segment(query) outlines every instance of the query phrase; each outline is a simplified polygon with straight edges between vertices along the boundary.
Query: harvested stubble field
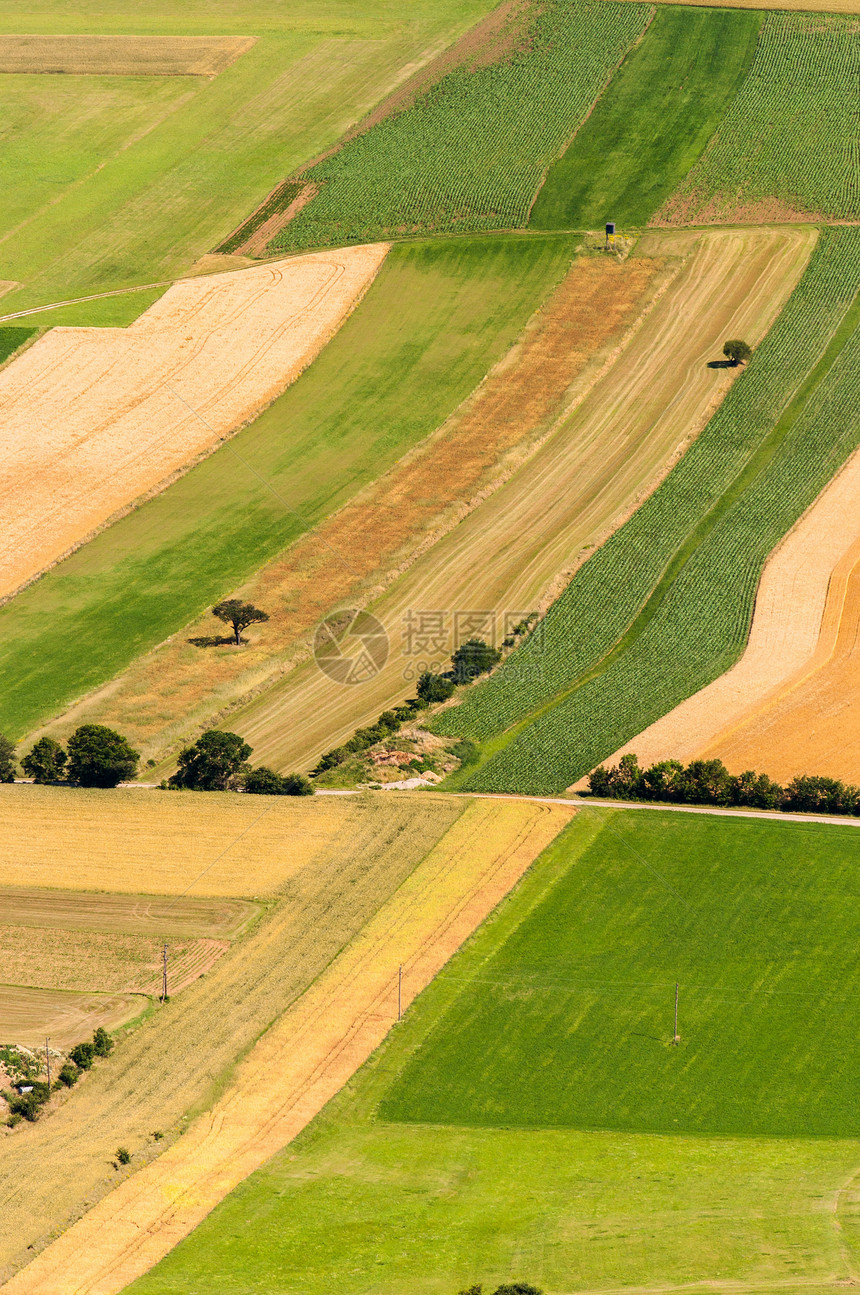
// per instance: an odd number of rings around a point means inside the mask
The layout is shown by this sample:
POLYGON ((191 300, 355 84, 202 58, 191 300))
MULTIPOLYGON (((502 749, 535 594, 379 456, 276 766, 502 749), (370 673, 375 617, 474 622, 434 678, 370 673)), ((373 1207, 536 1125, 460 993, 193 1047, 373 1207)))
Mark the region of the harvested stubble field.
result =
POLYGON ((622 228, 645 226, 699 158, 720 123, 753 59, 762 15, 714 8, 703 10, 675 7, 659 9, 640 42, 633 48, 562 157, 551 166, 530 214, 530 228, 600 228, 609 216, 622 228))
MULTIPOLYGON (((162 986, 162 941, 155 937, 3 924, 0 928, 0 984, 80 992, 160 994, 162 986)), ((178 993, 199 976, 206 973, 230 946, 225 940, 199 939, 172 941, 169 947, 169 994, 178 993)), ((14 1036, 0 1006, 0 1039, 13 1040, 14 1036)))
MULTIPOLYGON (((0 924, 154 937, 158 939, 234 939, 262 912, 260 905, 234 898, 165 897, 146 894, 117 894, 1 885, 0 890, 0 924)), ((40 831, 46 836, 49 829, 44 817, 40 831)), ((17 812, 28 811, 26 804, 19 804, 17 812)), ((42 802, 41 811, 48 807, 42 802)))
MULTIPOLYGON (((0 609, 0 731, 18 735, 59 712, 76 699, 118 675, 135 658, 178 631, 380 475, 438 428, 511 346, 534 311, 567 270, 575 244, 567 234, 531 238, 469 238, 394 247, 358 308, 299 380, 247 428, 157 496, 111 526, 0 609)), ((207 692, 210 652, 186 643, 185 650, 199 671, 201 695, 207 692)), ((158 729, 176 713, 158 699, 153 721, 158 729)))
POLYGON ((132 76, 148 75, 165 76, 194 75, 213 77, 223 71, 256 42, 253 36, 64 35, 46 34, 19 35, 3 34, 0 38, 0 73, 53 73, 132 76))
MULTIPOLYGON (((257 40, 219 76, 48 76, 39 73, 0 76, 0 115, 10 128, 4 137, 4 180, 0 200, 0 279, 21 284, 3 300, 8 311, 181 277, 245 217, 286 174, 332 145, 384 97, 488 11, 492 0, 411 0, 408 18, 391 6, 375 4, 359 14, 348 0, 331 0, 322 14, 315 0, 296 0, 278 12, 257 0, 194 12, 178 0, 167 0, 144 16, 147 39, 169 37, 175 50, 183 38, 212 36, 247 45, 250 33, 257 40)), ((83 37, 96 30, 115 39, 142 27, 142 16, 116 0, 107 0, 97 15, 48 0, 28 6, 28 25, 44 36, 83 37)), ((50 319, 67 324, 129 323, 148 302, 133 296, 80 304, 50 319)), ((0 26, 21 28, 20 11, 0 15, 0 26)))
POLYGON ((852 416, 856 346, 851 339, 860 311, 855 298, 860 280, 860 235, 852 228, 825 230, 808 270, 744 374, 698 440, 656 492, 580 571, 550 611, 541 638, 519 650, 502 670, 439 719, 439 730, 493 739, 486 763, 465 784, 485 790, 558 790, 575 781, 644 727, 735 663, 746 644, 756 589, 766 557, 857 445, 852 416), (538 653, 540 670, 524 670, 538 653))
POLYGON ((856 96, 844 92, 860 78, 860 20, 832 15, 773 13, 766 15, 751 70, 702 157, 654 219, 655 224, 750 222, 756 224, 764 220, 857 219, 860 215, 860 176, 856 155, 857 113, 856 96))
POLYGON ((0 597, 7 596, 87 538, 96 529, 141 496, 156 489, 253 418, 298 377, 343 322, 375 276, 388 250, 385 244, 301 257, 271 265, 178 282, 127 330, 54 328, 0 374, 3 468, 0 478, 0 597))
POLYGON ((137 993, 100 992, 90 989, 80 992, 51 988, 30 987, 19 984, 0 984, 0 1040, 7 1044, 17 1044, 36 1049, 44 1047, 45 1037, 49 1036, 54 1048, 67 1049, 90 1037, 98 1026, 114 1031, 142 1013, 149 1001, 137 993))
POLYGON ((167 792, 125 789, 111 791, 40 787, 20 784, 0 787, 5 847, 0 864, 0 886, 32 886, 117 892, 138 898, 141 892, 178 896, 177 915, 182 922, 200 910, 184 909, 185 896, 266 896, 279 893, 318 856, 323 856, 351 821, 361 821, 365 811, 352 800, 249 797, 226 793, 167 792))
POLYGON ((121 1187, 12 1282, 10 1291, 66 1292, 70 1271, 103 1292, 116 1290, 158 1258, 238 1180, 291 1138, 346 1080, 396 1020, 397 966, 404 962, 403 1002, 409 1002, 566 822, 571 810, 531 805, 472 804, 443 797, 366 797, 332 848, 296 879, 290 897, 271 912, 242 946, 227 953, 209 976, 145 1021, 51 1119, 6 1144, 2 1174, 26 1191, 34 1184, 30 1202, 16 1193, 0 1224, 0 1260, 25 1258, 25 1238, 44 1238, 52 1225, 103 1194, 105 1183, 100 1162, 118 1140, 131 1148, 138 1166, 147 1159, 147 1132, 153 1127, 173 1131, 192 1104, 202 1114, 163 1159, 121 1187), (233 1076, 225 1071, 267 1029, 233 1076), (59 1173, 49 1192, 43 1156, 59 1173), (328 968, 309 995, 296 999, 324 967, 328 968))
POLYGON ((678 243, 657 239, 650 247, 655 254, 674 251, 678 257, 661 296, 610 356, 598 381, 572 390, 551 431, 506 483, 423 555, 372 608, 387 628, 392 646, 389 662, 374 679, 355 689, 339 688, 312 666, 286 678, 230 718, 263 758, 285 768, 305 765, 413 689, 421 660, 444 669, 453 646, 453 612, 477 608, 494 609, 497 618, 491 632, 501 639, 505 612, 513 623, 541 601, 590 545, 598 544, 658 481, 722 399, 736 374, 706 367, 732 327, 759 338, 802 273, 816 236, 807 232, 758 231, 752 236, 722 232, 714 239, 695 235, 678 243), (447 608, 441 642, 432 647, 406 637, 410 609, 447 608))
POLYGON ((832 1048, 849 1106, 854 1046, 841 995, 827 983, 827 958, 839 985, 843 964, 852 984, 857 850, 834 828, 752 824, 710 820, 671 814, 668 835, 640 815, 583 811, 422 996, 366 1066, 298 1139, 244 1183, 151 1273, 131 1288, 134 1295, 180 1295, 217 1288, 238 1295, 275 1289, 282 1295, 362 1295, 369 1291, 442 1295, 477 1284, 528 1281, 549 1291, 702 1290, 823 1295, 854 1279, 857 1262, 857 1139, 591 1131, 567 1127, 522 1127, 522 1112, 548 1094, 554 1124, 572 1108, 629 1091, 639 1107, 676 1093, 676 1112, 689 1118, 711 1065, 711 1096, 737 1102, 734 1085, 723 1081, 736 1065, 759 1111, 782 1082, 801 1103, 818 1097, 803 1075, 806 1049, 815 1050, 818 1076, 832 1048), (402 1101, 408 1073, 423 1104, 458 1122, 482 1082, 505 1104, 476 1124, 390 1123, 392 1100, 402 1101), (805 999, 771 993, 783 968, 803 992, 805 975, 839 1025, 839 1042, 807 1027, 805 999), (691 915, 644 865, 666 852, 675 889, 695 906, 691 915), (673 978, 682 974, 681 1045, 660 1046, 671 1035, 673 978), (440 1054, 450 1045, 452 1059, 435 1094, 415 1058, 426 1059, 436 1076, 440 1054), (686 1101, 687 1065, 700 1079, 694 1099, 686 1101), (762 1026, 758 1036, 743 1026, 743 1013, 762 1026), (762 947, 768 952, 767 977, 759 983, 762 947), (703 990, 717 976, 721 992, 703 990), (824 937, 809 948, 810 929, 824 937), (554 1051, 559 1063, 540 1066, 554 1051))
POLYGON ((734 772, 754 766, 781 780, 808 772, 858 780, 860 731, 852 703, 855 691, 841 676, 856 647, 856 599, 854 577, 860 554, 860 453, 856 452, 767 560, 758 589, 748 642, 742 657, 731 670, 685 701, 628 742, 610 758, 610 762, 633 750, 644 766, 663 759, 727 758, 734 772), (816 699, 816 714, 802 714, 811 695, 816 699), (791 721, 777 737, 776 714, 791 721))
POLYGON ((470 49, 461 66, 453 69, 404 110, 379 120, 314 166, 300 170, 301 180, 319 186, 319 193, 275 236, 271 248, 294 250, 388 237, 397 233, 516 228, 527 224, 531 205, 546 170, 573 135, 622 58, 647 25, 654 11, 649 6, 584 0, 523 0, 505 7, 506 21, 488 33, 485 45, 470 49))

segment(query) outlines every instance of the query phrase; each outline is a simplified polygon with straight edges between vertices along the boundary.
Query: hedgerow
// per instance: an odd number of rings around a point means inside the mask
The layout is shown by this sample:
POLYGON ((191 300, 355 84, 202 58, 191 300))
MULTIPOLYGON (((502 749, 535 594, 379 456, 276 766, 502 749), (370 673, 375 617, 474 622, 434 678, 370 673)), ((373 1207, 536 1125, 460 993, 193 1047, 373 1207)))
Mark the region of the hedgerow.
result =
POLYGON ((550 791, 569 785, 659 716, 724 671, 737 659, 747 639, 756 585, 767 554, 853 450, 859 435, 854 414, 860 391, 860 333, 851 334, 858 312, 851 304, 860 285, 860 230, 825 230, 809 268, 770 333, 705 430, 655 494, 578 572, 535 636, 509 658, 493 678, 476 688, 462 706, 439 715, 435 731, 484 739, 521 723, 524 729, 473 774, 466 785, 472 789, 550 791))
POLYGON ((545 0, 530 9, 524 31, 517 30, 515 48, 490 66, 459 66, 428 89, 414 104, 347 142, 340 150, 302 174, 302 181, 321 185, 320 193, 273 240, 271 248, 290 250, 434 230, 483 230, 524 226, 545 169, 563 149, 631 44, 644 30, 653 12, 652 6, 591 0, 545 0))
POLYGON ((779 12, 766 15, 752 69, 712 141, 664 210, 663 216, 721 220, 737 210, 777 199, 798 211, 848 218, 860 216, 860 116, 857 93, 860 70, 860 24, 856 16, 779 12))

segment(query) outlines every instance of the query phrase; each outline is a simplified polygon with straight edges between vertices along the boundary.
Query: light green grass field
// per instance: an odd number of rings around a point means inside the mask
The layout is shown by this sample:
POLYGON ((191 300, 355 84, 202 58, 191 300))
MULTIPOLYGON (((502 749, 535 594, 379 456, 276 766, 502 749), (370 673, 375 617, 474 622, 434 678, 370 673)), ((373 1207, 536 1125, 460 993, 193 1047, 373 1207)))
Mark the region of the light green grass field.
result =
MULTIPOLYGON (((852 1276, 856 1213, 848 1187, 860 1164, 857 1138, 726 1136, 519 1127, 549 1092, 559 1092, 563 1117, 575 1102, 592 1117, 616 1098, 659 1107, 661 1080, 686 1120, 722 1096, 736 1115, 746 1094, 762 1110, 758 1087, 773 1094, 777 1070, 796 1101, 818 1103, 817 1087, 843 1081, 842 1105, 853 1125, 851 986, 860 833, 847 829, 630 811, 579 817, 422 996, 371 1061, 299 1139, 236 1190, 154 1270, 129 1288, 136 1295, 194 1295, 214 1288, 226 1295, 327 1295, 334 1287, 346 1295, 452 1295, 472 1283, 524 1279, 552 1292, 634 1289, 662 1291, 703 1282, 722 1291, 824 1291, 852 1276), (672 984, 682 976, 682 1045, 670 1048, 672 984), (391 1123, 384 1114, 406 1102, 436 1123, 391 1123), (470 1128, 463 1117, 487 1098, 497 1109, 470 1128), (824 1016, 835 1027, 843 1049, 821 1032, 824 1016), (758 1028, 741 1026, 741 1000, 758 1028), (589 986, 547 988, 580 977, 589 986), (627 999, 606 983, 625 980, 627 999), (835 1053, 836 1073, 818 1068, 835 1053), (710 981, 710 996, 692 989, 710 981), (599 997, 605 1011, 586 1010, 599 997)), ((562 1122, 550 1101, 548 1124, 562 1122)))
MULTIPOLYGON (((4 162, 0 227, 0 278, 20 282, 22 287, 3 296, 1 313, 115 288, 176 277, 222 240, 285 174, 327 146, 387 93, 413 66, 447 44, 492 6, 488 0, 414 0, 406 13, 388 0, 375 0, 359 9, 343 0, 295 0, 285 12, 260 3, 168 4, 136 12, 112 0, 75 12, 53 0, 45 0, 27 9, 27 32, 256 35, 257 43, 215 79, 5 75, 0 86, 0 114, 4 119, 4 162)), ((21 8, 8 3, 0 7, 0 31, 21 32, 21 8)), ((62 322, 128 322, 125 316, 77 310, 62 322)), ((140 311, 149 303, 137 296, 130 303, 140 311)))
POLYGON ((564 155, 551 168, 532 210, 530 225, 535 228, 600 228, 606 220, 615 220, 621 227, 644 226, 698 159, 722 119, 752 61, 763 16, 755 11, 660 6, 642 39, 629 54, 564 155))
POLYGON ((108 680, 135 657, 180 628, 348 498, 436 428, 505 353, 545 295, 567 269, 574 244, 569 235, 554 235, 536 239, 493 237, 401 245, 393 250, 364 300, 308 371, 261 417, 163 493, 105 531, 0 609, 0 731, 19 736, 85 691, 108 680))

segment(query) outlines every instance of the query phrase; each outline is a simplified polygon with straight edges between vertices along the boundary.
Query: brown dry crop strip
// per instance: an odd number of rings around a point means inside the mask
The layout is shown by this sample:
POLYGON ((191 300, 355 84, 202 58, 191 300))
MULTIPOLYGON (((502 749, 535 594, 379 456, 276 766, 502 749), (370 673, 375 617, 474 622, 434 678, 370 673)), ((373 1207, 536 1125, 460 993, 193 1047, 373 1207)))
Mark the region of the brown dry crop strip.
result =
MULTIPOLYGON (((52 928, 167 938, 211 938, 232 939, 262 911, 261 906, 241 899, 218 898, 204 899, 187 896, 170 898, 143 894, 108 894, 69 890, 54 890, 36 887, 0 886, 0 924, 39 928, 52 928)), ((26 813, 26 802, 19 802, 20 808, 26 813)))
POLYGON ((0 73, 54 73, 104 75, 154 75, 158 76, 195 75, 211 77, 219 74, 255 44, 256 36, 169 36, 4 34, 0 39, 0 73))
POLYGON ((0 473, 0 597, 8 595, 82 542, 113 515, 159 487, 261 411, 301 373, 344 320, 381 265, 388 247, 379 244, 179 282, 127 329, 55 328, 0 373, 0 399, 2 466, 0 473))
POLYGON ((7 1284, 8 1295, 67 1295, 70 1290, 110 1295, 147 1270, 197 1224, 228 1191, 295 1136, 352 1075, 386 1035, 397 1013, 397 967, 404 966, 403 1001, 407 1006, 515 884, 529 865, 569 820, 573 811, 559 806, 475 801, 456 825, 356 939, 288 1013, 267 1032, 240 1067, 226 1094, 164 1156, 123 1184, 7 1284))
POLYGON ((97 1026, 114 1029, 138 1015, 147 1005, 147 999, 135 993, 68 992, 61 989, 49 989, 0 984, 0 1041, 35 1048, 44 1046, 45 1037, 49 1034, 53 1046, 61 1049, 70 1047, 91 1035, 97 1026))

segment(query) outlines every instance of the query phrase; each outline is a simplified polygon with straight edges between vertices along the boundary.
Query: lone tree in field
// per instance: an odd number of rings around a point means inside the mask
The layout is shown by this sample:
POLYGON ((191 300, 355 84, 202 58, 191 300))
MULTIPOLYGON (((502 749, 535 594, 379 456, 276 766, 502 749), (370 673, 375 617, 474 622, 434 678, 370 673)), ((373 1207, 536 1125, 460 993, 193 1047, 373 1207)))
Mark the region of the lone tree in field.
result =
POLYGON ((247 763, 253 749, 235 733, 217 730, 208 730, 192 745, 181 752, 178 759, 179 769, 168 781, 169 788, 206 791, 229 790, 236 785, 238 780, 248 772, 247 763))
POLYGON ((752 351, 749 345, 744 341, 740 339, 730 339, 724 344, 723 353, 731 362, 733 366, 746 363, 751 357, 752 351))
POLYGON ((68 740, 68 757, 67 774, 70 781, 83 787, 111 788, 134 777, 137 771, 139 755, 122 735, 104 726, 92 724, 86 724, 79 727, 68 740))
POLYGON ((232 626, 236 645, 241 643, 241 632, 251 624, 268 621, 268 614, 249 603, 236 599, 228 599, 214 606, 211 613, 222 621, 232 626))
POLYGON ((38 784, 48 784, 58 781, 62 778, 67 760, 67 756, 62 746, 51 737, 46 736, 39 739, 28 754, 21 760, 22 770, 38 784))
POLYGON ((491 670, 500 660, 501 652, 480 639, 474 638, 463 643, 452 655, 453 676, 456 684, 464 684, 491 670))
POLYGON ((15 744, 10 740, 0 733, 0 783, 14 783, 16 769, 15 744))

